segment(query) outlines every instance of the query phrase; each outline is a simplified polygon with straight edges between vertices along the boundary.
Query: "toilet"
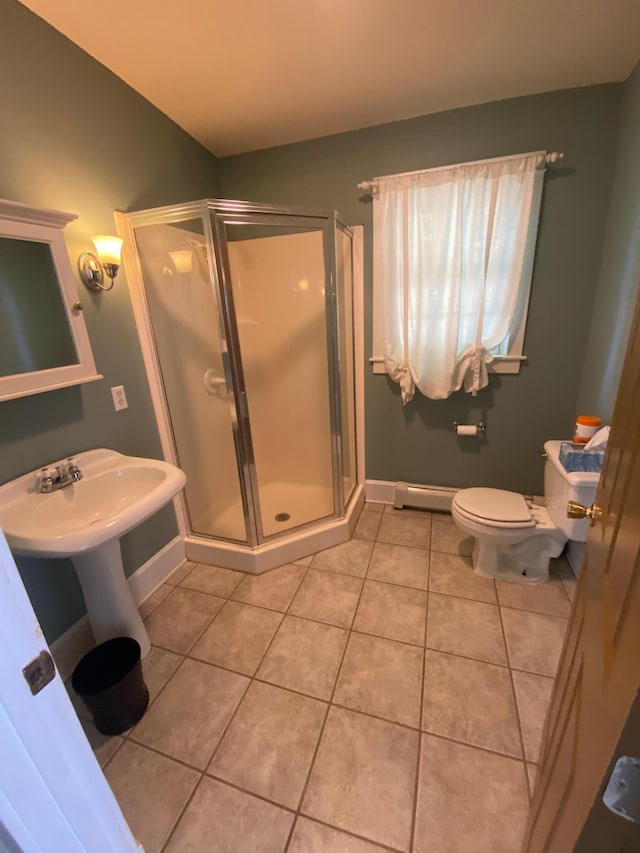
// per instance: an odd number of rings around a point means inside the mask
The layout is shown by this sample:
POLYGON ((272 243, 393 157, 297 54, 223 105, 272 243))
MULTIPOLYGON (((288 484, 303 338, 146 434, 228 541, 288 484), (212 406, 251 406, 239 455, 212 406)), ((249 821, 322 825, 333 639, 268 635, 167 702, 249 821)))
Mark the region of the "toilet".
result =
POLYGON ((503 580, 524 583, 539 583, 548 580, 550 558, 559 556, 568 540, 586 542, 589 519, 571 519, 566 516, 567 504, 570 500, 589 506, 594 503, 600 474, 591 472, 567 472, 559 460, 561 441, 547 441, 544 446, 546 456, 544 476, 545 505, 541 506, 515 492, 489 488, 469 488, 458 491, 452 501, 452 515, 456 524, 464 533, 475 538, 472 560, 474 570, 478 575, 503 580))

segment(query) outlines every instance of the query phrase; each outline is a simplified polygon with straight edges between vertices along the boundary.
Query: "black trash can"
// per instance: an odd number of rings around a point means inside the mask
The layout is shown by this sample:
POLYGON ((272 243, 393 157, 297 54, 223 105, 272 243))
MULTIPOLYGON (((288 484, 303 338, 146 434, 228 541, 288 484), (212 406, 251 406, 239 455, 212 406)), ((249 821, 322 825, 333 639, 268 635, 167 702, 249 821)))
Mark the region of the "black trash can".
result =
POLYGON ((85 703, 92 714, 95 726, 103 735, 118 735, 130 728, 142 718, 148 705, 149 695, 143 679, 140 645, 134 638, 118 637, 102 642, 83 657, 72 674, 72 687, 85 703))

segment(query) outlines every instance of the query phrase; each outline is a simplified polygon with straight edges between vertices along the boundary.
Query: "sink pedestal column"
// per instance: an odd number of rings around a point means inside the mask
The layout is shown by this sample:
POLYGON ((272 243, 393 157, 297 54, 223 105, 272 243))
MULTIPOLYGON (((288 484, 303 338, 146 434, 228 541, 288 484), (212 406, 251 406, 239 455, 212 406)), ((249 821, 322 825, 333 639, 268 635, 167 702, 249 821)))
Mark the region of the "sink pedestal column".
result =
POLYGON ((143 659, 150 651, 150 641, 134 600, 124 571, 119 540, 115 538, 93 550, 75 555, 71 558, 82 588, 88 616, 97 643, 119 636, 127 636, 137 640, 141 648, 141 655, 143 659))

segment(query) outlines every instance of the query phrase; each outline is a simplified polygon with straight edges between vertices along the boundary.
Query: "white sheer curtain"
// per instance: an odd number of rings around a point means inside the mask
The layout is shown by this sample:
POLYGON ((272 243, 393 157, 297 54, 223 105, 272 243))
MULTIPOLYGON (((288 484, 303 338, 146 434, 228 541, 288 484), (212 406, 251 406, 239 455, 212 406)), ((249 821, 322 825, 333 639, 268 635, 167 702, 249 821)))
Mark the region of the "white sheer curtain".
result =
POLYGON ((414 398, 415 386, 427 397, 442 400, 461 387, 474 394, 488 384, 487 364, 494 359, 490 351, 504 341, 509 332, 518 302, 528 238, 536 177, 540 180, 546 152, 531 154, 377 179, 378 192, 374 197, 374 289, 382 299, 383 354, 386 371, 401 386, 403 404, 414 398))

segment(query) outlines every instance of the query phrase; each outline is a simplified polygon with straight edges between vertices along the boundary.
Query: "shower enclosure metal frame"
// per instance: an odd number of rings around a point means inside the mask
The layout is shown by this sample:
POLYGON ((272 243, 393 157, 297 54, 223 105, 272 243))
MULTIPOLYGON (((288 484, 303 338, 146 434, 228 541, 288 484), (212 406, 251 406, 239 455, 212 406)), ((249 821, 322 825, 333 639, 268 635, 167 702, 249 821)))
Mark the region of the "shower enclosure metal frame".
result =
MULTIPOLYGON (((212 535, 211 541, 228 544, 241 549, 258 549, 263 545, 315 529, 323 522, 333 522, 352 515, 346 511, 363 501, 362 426, 357 415, 354 422, 356 453, 354 464, 354 484, 349 495, 344 495, 341 401, 339 362, 337 267, 337 236, 340 229, 352 239, 352 268, 353 264, 353 231, 333 212, 293 208, 239 201, 209 199, 195 202, 116 215, 118 229, 129 245, 135 247, 135 228, 146 225, 173 224, 198 219, 202 221, 210 283, 218 310, 218 333, 231 418, 247 540, 242 542, 212 535), (326 325, 333 494, 333 514, 266 536, 261 519, 255 456, 252 443, 248 404, 225 229, 227 225, 245 225, 287 227, 321 231, 325 278, 324 294, 326 325)), ((159 364, 158 353, 138 255, 133 252, 125 254, 125 266, 132 289, 134 308, 144 350, 144 337, 150 343, 155 363, 155 373, 163 392, 161 406, 170 440, 168 448, 166 431, 161 429, 165 454, 178 461, 170 414, 159 364)), ((356 331, 353 327, 352 366, 356 398, 359 372, 356 361, 356 331)), ((188 536, 209 539, 205 534, 191 534, 182 522, 180 530, 188 536)), ((180 500, 185 516, 190 517, 185 497, 180 500)), ((145 351, 145 360, 149 371, 149 353, 145 351)))

